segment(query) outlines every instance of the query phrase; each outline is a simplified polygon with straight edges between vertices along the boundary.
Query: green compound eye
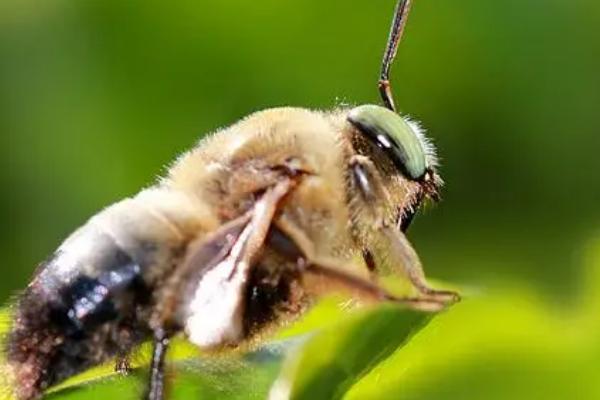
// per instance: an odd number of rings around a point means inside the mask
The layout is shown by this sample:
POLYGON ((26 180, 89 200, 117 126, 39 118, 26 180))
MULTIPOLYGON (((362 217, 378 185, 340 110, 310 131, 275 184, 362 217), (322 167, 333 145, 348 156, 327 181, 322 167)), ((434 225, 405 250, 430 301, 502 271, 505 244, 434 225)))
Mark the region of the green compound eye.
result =
POLYGON ((400 116, 384 107, 373 105, 364 105, 355 108, 350 111, 347 118, 349 122, 368 138, 368 140, 383 150, 397 168, 408 178, 414 180, 419 180, 423 178, 427 169, 426 154, 420 139, 408 123, 400 116))

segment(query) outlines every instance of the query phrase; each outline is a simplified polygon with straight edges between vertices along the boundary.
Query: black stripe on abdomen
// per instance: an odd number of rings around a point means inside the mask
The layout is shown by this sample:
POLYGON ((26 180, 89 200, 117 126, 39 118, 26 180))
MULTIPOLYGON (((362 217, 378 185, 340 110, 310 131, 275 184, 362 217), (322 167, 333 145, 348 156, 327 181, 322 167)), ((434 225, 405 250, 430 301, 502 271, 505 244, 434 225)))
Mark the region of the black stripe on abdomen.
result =
POLYGON ((109 322, 125 318, 129 318, 135 307, 135 303, 146 296, 147 289, 141 276, 141 266, 113 242, 111 246, 105 247, 103 256, 95 260, 99 263, 93 269, 99 272, 94 278, 84 274, 74 276, 70 283, 59 290, 58 302, 53 304, 51 311, 51 319, 57 327, 67 337, 82 339, 100 325, 109 322))

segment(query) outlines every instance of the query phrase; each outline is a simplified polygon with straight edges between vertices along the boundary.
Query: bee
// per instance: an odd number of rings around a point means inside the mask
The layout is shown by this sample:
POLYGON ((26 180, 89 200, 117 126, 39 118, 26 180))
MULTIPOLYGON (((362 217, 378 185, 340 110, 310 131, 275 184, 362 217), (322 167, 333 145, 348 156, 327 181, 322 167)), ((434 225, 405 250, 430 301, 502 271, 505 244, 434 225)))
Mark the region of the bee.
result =
POLYGON ((344 289, 364 298, 398 303, 415 309, 437 311, 460 298, 454 291, 436 290, 428 285, 418 256, 405 235, 415 213, 426 199, 437 201, 442 182, 438 174, 435 151, 417 124, 397 114, 388 77, 411 5, 409 0, 398 0, 382 66, 379 87, 384 106, 366 105, 322 111, 299 108, 278 108, 261 111, 201 140, 197 146, 179 157, 158 183, 99 212, 72 234, 38 270, 16 303, 12 325, 6 340, 6 356, 18 400, 39 399, 49 387, 91 367, 116 358, 119 365, 126 365, 126 357, 135 346, 147 341, 154 341, 149 380, 144 398, 153 400, 165 398, 165 358, 171 338, 180 333, 201 349, 237 347, 270 323, 299 315, 323 292, 344 289), (387 271, 404 275, 414 288, 414 296, 400 297, 385 290, 376 279, 387 271))

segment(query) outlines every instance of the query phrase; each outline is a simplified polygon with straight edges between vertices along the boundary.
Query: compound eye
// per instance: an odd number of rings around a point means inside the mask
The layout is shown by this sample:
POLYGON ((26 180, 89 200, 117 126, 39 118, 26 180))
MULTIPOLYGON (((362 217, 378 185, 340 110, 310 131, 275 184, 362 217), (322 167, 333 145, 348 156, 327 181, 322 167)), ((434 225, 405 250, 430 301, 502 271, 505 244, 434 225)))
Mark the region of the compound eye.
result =
POLYGON ((374 105, 365 105, 354 108, 350 111, 347 118, 350 123, 366 136, 369 141, 383 150, 397 168, 408 178, 414 180, 421 180, 427 171, 426 155, 420 139, 408 123, 400 116, 386 108, 374 105))

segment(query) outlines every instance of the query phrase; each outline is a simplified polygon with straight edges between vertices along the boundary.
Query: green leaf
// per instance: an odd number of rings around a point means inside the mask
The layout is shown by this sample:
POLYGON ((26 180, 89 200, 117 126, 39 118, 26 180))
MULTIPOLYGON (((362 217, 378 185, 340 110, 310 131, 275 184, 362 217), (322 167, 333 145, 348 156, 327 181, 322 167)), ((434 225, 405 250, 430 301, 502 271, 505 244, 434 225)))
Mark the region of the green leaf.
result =
MULTIPOLYGON (((261 350, 240 358, 230 357, 219 357, 214 359, 196 356, 183 360, 172 360, 169 367, 171 393, 168 394, 170 399, 188 399, 192 398, 213 399, 263 399, 277 373, 287 343, 278 343, 267 346, 261 350)), ((81 382, 74 386, 70 386, 54 392, 48 398, 54 400, 68 400, 99 398, 130 399, 139 398, 144 389, 147 378, 147 372, 145 368, 138 368, 126 377, 111 375, 100 379, 81 382)))
POLYGON ((408 343, 375 368, 343 397, 348 400, 369 399, 437 400, 472 399, 502 400, 507 399, 600 399, 600 291, 600 240, 591 249, 579 299, 573 299, 571 304, 557 304, 540 297, 528 287, 508 283, 462 302, 434 320, 408 343))
MULTIPOLYGON (((175 340, 169 354, 169 399, 263 399, 267 397, 274 382, 278 376, 278 387, 290 383, 295 389, 289 398, 303 398, 307 396, 327 396, 335 393, 339 397, 356 381, 403 343, 430 318, 429 314, 418 313, 389 305, 361 311, 348 318, 347 301, 342 302, 339 298, 332 298, 322 302, 303 319, 280 332, 276 340, 272 340, 258 350, 245 355, 239 354, 209 356, 200 352, 184 340, 175 340), (324 379, 318 374, 320 370, 329 371, 324 379), (318 383, 318 391, 310 389, 318 383), (299 371, 293 366, 301 366, 299 371)), ((71 400, 97 398, 130 399, 139 397, 146 385, 150 346, 146 344, 136 351, 132 358, 134 370, 127 376, 118 375, 111 364, 92 369, 50 390, 47 398, 54 400, 71 400)), ((11 399, 9 387, 0 388, 0 393, 5 393, 3 399, 11 399)), ((5 333, 8 325, 8 316, 5 312, 1 334, 5 333)))
POLYGON ((284 366, 282 372, 271 393, 271 399, 339 399, 358 381, 374 367, 408 341, 412 335, 430 319, 430 315, 400 309, 391 305, 387 305, 353 318, 323 331, 316 335, 290 357, 289 361, 284 366))

